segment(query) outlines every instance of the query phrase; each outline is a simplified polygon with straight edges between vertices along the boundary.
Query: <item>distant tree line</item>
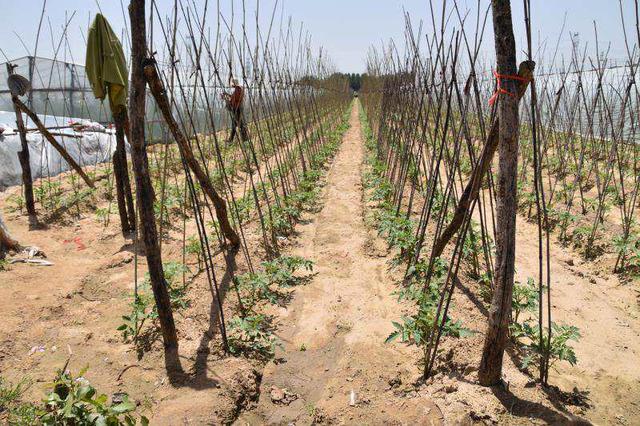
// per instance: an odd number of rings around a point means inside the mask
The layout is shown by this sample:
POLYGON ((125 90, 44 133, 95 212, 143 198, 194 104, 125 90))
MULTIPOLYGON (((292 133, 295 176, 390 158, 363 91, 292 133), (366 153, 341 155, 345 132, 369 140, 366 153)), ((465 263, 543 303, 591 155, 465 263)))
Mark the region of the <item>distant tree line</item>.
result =
POLYGON ((366 76, 366 72, 365 74, 353 73, 336 73, 333 75, 338 75, 342 77, 347 78, 349 82, 349 86, 351 90, 355 91, 359 91, 361 87, 362 83, 362 79, 366 76))
POLYGON ((359 91, 361 87, 363 75, 354 73, 350 74, 348 74, 350 87, 353 91, 359 91))
POLYGON ((311 76, 304 76, 295 81, 299 84, 309 85, 315 87, 322 87, 322 82, 330 81, 336 79, 344 79, 348 80, 350 89, 356 92, 360 90, 362 84, 362 80, 366 77, 366 73, 361 74, 355 73, 338 73, 336 72, 327 77, 323 79, 319 79, 315 77, 311 76))

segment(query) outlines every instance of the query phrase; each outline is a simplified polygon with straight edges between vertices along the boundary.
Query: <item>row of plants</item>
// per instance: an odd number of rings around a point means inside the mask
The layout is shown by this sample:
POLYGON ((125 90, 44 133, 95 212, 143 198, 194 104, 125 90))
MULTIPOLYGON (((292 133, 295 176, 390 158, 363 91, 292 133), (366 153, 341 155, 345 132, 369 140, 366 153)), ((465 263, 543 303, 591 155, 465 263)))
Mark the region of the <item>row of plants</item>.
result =
POLYGON ((586 260, 593 260, 608 252, 616 257, 613 272, 635 275, 639 272, 636 252, 640 247, 638 243, 637 210, 640 191, 640 151, 637 115, 640 107, 635 82, 637 67, 637 55, 633 50, 627 51, 626 66, 611 69, 608 65, 610 52, 580 46, 577 38, 571 40, 573 60, 556 73, 541 76, 536 83, 538 90, 537 100, 541 118, 538 131, 539 147, 536 153, 533 148, 530 111, 525 107, 521 114, 525 125, 522 130, 519 174, 523 183, 519 189, 521 211, 529 217, 536 218, 530 206, 535 203, 534 186, 530 183, 531 166, 537 153, 549 219, 549 227, 554 229, 561 243, 573 246, 586 260), (584 62, 589 62, 593 65, 585 69, 584 62))
MULTIPOLYGON (((300 269, 311 271, 313 263, 303 258, 283 256, 261 264, 262 271, 258 272, 236 275, 233 281, 239 300, 239 314, 231 318, 228 323, 230 351, 235 354, 251 354, 257 357, 266 357, 273 353, 275 341, 271 331, 270 318, 256 311, 261 302, 278 303, 284 296, 279 289, 291 287, 300 280, 293 274, 300 269)), ((282 208, 273 207, 268 225, 271 231, 280 236, 290 235, 295 225, 304 211, 312 210, 316 207, 320 193, 319 184, 327 163, 335 154, 339 147, 344 133, 348 127, 348 115, 343 111, 341 122, 327 133, 322 143, 310 158, 310 167, 302 175, 295 190, 282 199, 282 208)), ((150 285, 150 280, 148 274, 139 286, 130 305, 131 312, 121 317, 123 321, 118 328, 124 341, 136 344, 146 343, 144 337, 148 337, 144 331, 145 324, 151 327, 147 329, 150 333, 158 328, 156 320, 158 315, 150 285)), ((165 279, 173 311, 180 311, 189 307, 188 290, 190 283, 203 269, 203 256, 201 242, 195 235, 186 239, 184 247, 185 253, 196 257, 197 271, 191 271, 186 265, 176 262, 166 262, 163 266, 165 279)), ((235 202, 246 221, 250 218, 250 213, 255 207, 253 192, 235 202)), ((217 231, 217 221, 209 221, 208 227, 213 237, 217 231)), ((297 163, 291 162, 289 170, 293 169, 297 163)))
MULTIPOLYGON (((279 342, 273 333, 272 318, 262 312, 264 304, 279 305, 287 302, 291 296, 290 289, 307 281, 305 277, 295 274, 300 271, 313 272, 313 262, 298 256, 280 256, 270 261, 262 262, 260 272, 247 273, 234 277, 234 284, 239 300, 239 313, 229 320, 229 344, 231 352, 235 354, 242 354, 264 360, 271 358, 279 342)), ((268 227, 280 237, 292 234, 295 225, 301 218, 302 212, 315 210, 320 194, 320 181, 326 170, 327 162, 337 153, 344 134, 348 128, 348 110, 342 114, 341 122, 325 135, 326 139, 320 147, 310 158, 310 167, 302 176, 295 191, 289 193, 285 198, 281 208, 273 207, 268 227)))
MULTIPOLYGON (((291 226, 293 220, 285 213, 296 208, 291 205, 282 206, 287 200, 281 201, 282 196, 291 192, 291 180, 298 184, 308 184, 314 173, 312 169, 307 169, 307 176, 298 177, 300 164, 297 154, 298 150, 304 151, 311 162, 321 160, 322 152, 326 152, 339 131, 336 126, 344 109, 339 107, 339 111, 323 109, 319 112, 323 115, 316 122, 308 117, 307 129, 294 132, 295 126, 289 122, 275 122, 270 131, 247 141, 242 141, 229 145, 224 145, 225 157, 224 164, 226 177, 233 179, 238 178, 242 182, 251 182, 251 187, 240 197, 234 195, 232 190, 226 191, 235 198, 230 206, 231 220, 234 227, 241 227, 257 209, 256 203, 261 203, 261 208, 269 210, 260 224, 266 228, 286 228, 291 226), (305 133, 306 137, 298 139, 294 137, 294 133, 305 133), (260 173, 255 172, 268 163, 272 164, 260 173), (255 158, 249 154, 253 149, 257 150, 255 158), (248 176, 240 176, 241 171, 248 172, 248 176), (232 161, 232 156, 239 157, 232 161)), ((161 230, 176 226, 175 218, 186 219, 193 206, 186 192, 184 179, 180 176, 181 172, 178 161, 179 156, 174 148, 168 148, 165 153, 171 160, 163 165, 159 159, 153 163, 152 170, 157 175, 156 186, 163 196, 157 197, 154 205, 157 215, 163 219, 161 230), (172 176, 165 176, 169 171, 172 176)), ((220 188, 224 188, 221 167, 215 167, 211 174, 211 178, 220 188)), ((209 221, 211 229, 217 229, 216 219, 209 221)), ((265 235, 275 235, 273 229, 263 229, 265 235)), ((195 181, 194 185, 198 191, 199 185, 195 181)), ((209 150, 213 142, 209 141, 209 150)))
POLYGON ((444 319, 444 325, 442 331, 444 335, 458 338, 470 336, 474 333, 463 326, 461 321, 443 317, 443 312, 438 309, 441 292, 448 272, 448 264, 441 258, 436 259, 431 275, 432 279, 427 281, 428 260, 422 258, 411 264, 417 246, 415 223, 412 219, 397 210, 392 202, 393 188, 386 176, 386 165, 377 156, 377 145, 370 128, 364 109, 360 109, 360 119, 366 152, 366 170, 363 174, 363 185, 373 210, 371 224, 377 229, 378 235, 385 239, 389 247, 397 252, 392 261, 393 266, 399 266, 403 264, 410 264, 405 279, 399 284, 399 288, 393 293, 399 301, 408 302, 415 306, 413 314, 401 316, 400 321, 393 321, 394 330, 387 338, 385 343, 390 343, 396 340, 419 347, 424 353, 424 361, 427 356, 428 340, 434 330, 444 319))
MULTIPOLYGON (((35 182, 33 189, 35 201, 43 213, 42 218, 46 221, 54 221, 64 219, 65 213, 76 219, 81 216, 87 206, 92 210, 101 199, 112 200, 112 181, 107 178, 103 187, 89 188, 75 173, 71 172, 67 174, 54 177, 46 177, 35 182)), ((24 196, 18 192, 7 197, 7 204, 11 210, 22 213, 26 208, 24 196)), ((95 181, 98 169, 86 172, 88 176, 95 181)), ((105 175, 109 176, 108 166, 105 175)), ((98 219, 105 219, 98 215, 98 219)))
MULTIPOLYGON (((457 337, 469 336, 472 332, 463 327, 462 322, 443 317, 443 310, 438 308, 446 282, 450 263, 439 257, 434 259, 430 272, 427 258, 415 255, 418 242, 417 224, 409 214, 402 214, 401 200, 394 198, 398 190, 389 179, 389 157, 379 156, 380 142, 374 138, 364 110, 360 116, 366 144, 368 169, 363 178, 364 187, 368 189, 369 199, 374 205, 373 222, 390 247, 398 249, 393 261, 393 265, 408 264, 402 287, 395 292, 400 300, 409 301, 416 304, 415 313, 403 317, 393 324, 395 329, 388 338, 388 342, 398 340, 419 346, 425 351, 424 355, 426 360, 430 339, 438 324, 442 324, 441 335, 457 337)), ((521 367, 526 370, 535 365, 540 368, 540 360, 546 358, 550 367, 561 361, 574 365, 578 361, 572 345, 580 338, 578 327, 551 322, 551 334, 548 328, 538 326, 538 303, 539 291, 534 280, 530 278, 525 285, 516 281, 512 305, 511 337, 521 356, 521 367)), ((469 278, 478 282, 481 299, 486 305, 492 300, 492 285, 491 260, 495 250, 492 237, 471 217, 460 250, 460 255, 464 261, 464 270, 469 278)), ((430 193, 431 200, 427 200, 432 215, 439 215, 438 222, 448 224, 453 216, 452 204, 440 187, 434 187, 430 193)), ((425 177, 413 176, 418 172, 407 167, 408 182, 423 190, 415 192, 428 198, 427 185, 420 182, 425 177)), ((411 155, 403 154, 403 145, 386 147, 390 152, 400 158, 404 155, 407 161, 414 164, 419 162, 411 155)))
POLYGON ((279 163, 279 167, 271 172, 271 179, 265 180, 256 185, 255 194, 253 191, 236 200, 235 205, 239 214, 233 216, 233 224, 245 223, 256 209, 256 193, 258 202, 271 203, 268 216, 264 219, 268 234, 279 236, 289 235, 305 207, 312 205, 311 201, 317 199, 317 183, 321 176, 322 168, 329 158, 335 155, 347 126, 348 110, 346 109, 340 113, 338 125, 329 123, 336 118, 334 114, 330 114, 323 120, 324 138, 317 132, 300 144, 306 152, 311 152, 311 145, 318 145, 318 147, 309 158, 310 166, 298 179, 296 188, 281 194, 282 190, 274 186, 271 182, 278 182, 296 173, 299 166, 298 161, 295 155, 290 155, 279 163))

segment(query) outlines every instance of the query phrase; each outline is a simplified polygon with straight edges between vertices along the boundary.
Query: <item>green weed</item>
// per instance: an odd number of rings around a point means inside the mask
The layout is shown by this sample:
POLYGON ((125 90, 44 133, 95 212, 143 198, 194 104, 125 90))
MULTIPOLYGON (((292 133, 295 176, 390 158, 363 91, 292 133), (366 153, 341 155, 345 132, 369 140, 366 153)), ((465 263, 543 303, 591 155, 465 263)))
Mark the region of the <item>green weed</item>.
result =
POLYGON ((29 386, 25 379, 16 385, 6 385, 0 377, 0 413, 5 412, 8 423, 15 425, 41 425, 45 426, 62 425, 103 425, 116 426, 123 425, 130 426, 138 424, 148 425, 150 421, 144 416, 135 416, 136 404, 130 400, 127 394, 120 394, 117 401, 113 400, 109 403, 108 397, 104 394, 99 394, 93 385, 84 377, 86 368, 79 373, 79 377, 74 377, 67 369, 59 370, 53 382, 47 386, 52 389, 43 400, 42 405, 21 402, 20 398, 29 386))
POLYGON ((236 316, 229 321, 229 329, 230 333, 229 340, 229 348, 232 353, 237 355, 243 353, 253 356, 260 359, 268 359, 272 357, 276 348, 279 344, 277 339, 273 334, 266 316, 261 314, 255 314, 244 317, 236 316))

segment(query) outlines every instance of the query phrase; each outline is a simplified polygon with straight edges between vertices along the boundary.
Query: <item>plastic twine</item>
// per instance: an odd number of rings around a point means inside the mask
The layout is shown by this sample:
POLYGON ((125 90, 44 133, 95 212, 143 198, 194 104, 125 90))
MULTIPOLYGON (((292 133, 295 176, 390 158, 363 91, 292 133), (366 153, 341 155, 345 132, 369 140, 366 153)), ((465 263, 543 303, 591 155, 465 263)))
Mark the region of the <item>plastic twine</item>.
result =
POLYGON ((501 82, 503 79, 507 79, 519 81, 528 82, 532 79, 516 75, 500 74, 494 70, 493 73, 495 77, 497 82, 497 86, 496 90, 489 100, 489 105, 493 106, 495 102, 500 94, 506 94, 515 98, 517 97, 517 94, 508 91, 501 86, 501 82))

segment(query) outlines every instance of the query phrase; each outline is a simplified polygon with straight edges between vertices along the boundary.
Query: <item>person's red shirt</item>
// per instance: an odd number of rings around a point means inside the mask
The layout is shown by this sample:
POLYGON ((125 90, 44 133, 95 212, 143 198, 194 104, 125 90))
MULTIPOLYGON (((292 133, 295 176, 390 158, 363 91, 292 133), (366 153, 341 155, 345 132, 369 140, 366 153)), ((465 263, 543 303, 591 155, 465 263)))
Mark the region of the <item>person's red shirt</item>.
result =
POLYGON ((239 109, 242 105, 242 103, 244 95, 244 91, 242 87, 238 85, 234 86, 234 90, 229 100, 230 107, 233 109, 239 109))

